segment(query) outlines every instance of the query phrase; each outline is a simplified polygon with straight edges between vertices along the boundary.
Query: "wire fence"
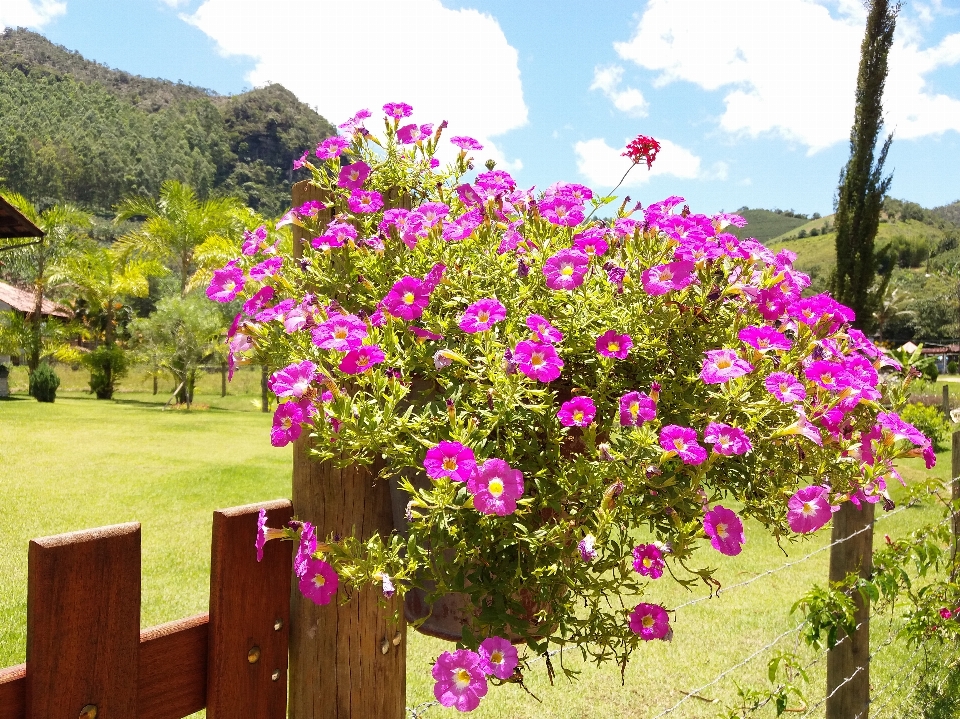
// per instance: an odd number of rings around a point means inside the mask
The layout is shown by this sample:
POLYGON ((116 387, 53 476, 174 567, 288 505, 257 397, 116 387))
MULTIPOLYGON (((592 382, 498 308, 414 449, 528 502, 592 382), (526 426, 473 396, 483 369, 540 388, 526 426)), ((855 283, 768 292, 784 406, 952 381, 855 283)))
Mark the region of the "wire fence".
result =
MULTIPOLYGON (((687 608, 718 597, 734 589, 746 586, 800 564, 829 549, 872 529, 875 524, 887 520, 912 506, 912 503, 906 503, 876 519, 873 524, 864 527, 838 540, 833 541, 795 560, 791 560, 748 579, 718 590, 706 596, 699 597, 677 605, 673 611, 687 608)), ((673 713, 691 699, 703 699, 703 692, 717 685, 732 673, 746 666, 789 636, 799 633, 806 623, 802 621, 792 628, 785 631, 740 661, 721 672, 710 681, 689 692, 684 690, 682 699, 655 715, 650 719, 661 719, 673 713)), ((904 698, 899 692, 919 669, 921 665, 913 661, 923 647, 918 647, 907 660, 904 666, 913 664, 909 672, 903 676, 894 689, 890 691, 891 684, 886 684, 870 701, 871 707, 887 692, 891 695, 873 711, 874 719, 881 719, 882 713, 897 697, 904 698)), ((814 705, 800 709, 801 716, 807 716, 818 710, 844 686, 865 670, 865 666, 858 666, 855 670, 814 705)), ((430 710, 441 705, 438 701, 428 701, 407 709, 410 719, 420 719, 430 710)), ((851 636, 846 634, 832 647, 821 652, 802 668, 806 671, 823 661, 829 653, 844 643, 851 636)), ((882 651, 893 644, 897 637, 897 631, 892 631, 869 655, 866 667, 882 651)), ((524 663, 528 668, 559 653, 559 648, 534 657, 524 663)), ((927 536, 940 526, 953 520, 955 515, 951 513, 943 520, 935 525, 923 536, 927 536)), ((960 477, 955 477, 945 482, 945 487, 950 488, 960 477)), ((856 624, 854 632, 862 628, 863 622, 856 624)), ((861 712, 853 719, 861 719, 865 712, 861 712)), ((872 611, 870 618, 876 617, 877 613, 872 611)))

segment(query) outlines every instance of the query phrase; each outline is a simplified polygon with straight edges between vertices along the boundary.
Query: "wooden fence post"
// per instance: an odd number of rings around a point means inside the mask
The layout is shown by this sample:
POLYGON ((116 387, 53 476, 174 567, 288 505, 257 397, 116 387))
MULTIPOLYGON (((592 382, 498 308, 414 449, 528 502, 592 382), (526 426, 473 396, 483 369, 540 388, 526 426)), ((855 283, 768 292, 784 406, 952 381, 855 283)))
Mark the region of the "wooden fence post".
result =
POLYGON ((942 391, 942 408, 943 412, 947 419, 951 418, 950 417, 950 398, 949 385, 944 384, 942 391))
MULTIPOLYGON (((352 593, 348 603, 341 605, 336 602, 321 607, 304 598, 295 586, 291 593, 291 611, 289 719, 403 719, 405 715, 406 628, 399 601, 394 597, 384 608, 378 587, 352 593), (399 621, 394 621, 394 612, 399 612, 399 621)), ((319 539, 333 532, 342 536, 354 533, 363 540, 377 533, 386 537, 394 527, 389 485, 375 481, 378 468, 355 464, 339 469, 329 462, 317 462, 309 456, 309 439, 303 436, 294 444, 293 499, 298 518, 315 523, 319 539)), ((324 200, 318 189, 303 181, 293 187, 294 208, 309 200, 324 200)), ((305 236, 299 228, 294 228, 294 253, 300 257, 305 236)), ((333 219, 328 209, 320 215, 321 221, 333 219)))
MULTIPOLYGON (((960 431, 955 431, 952 435, 952 455, 951 478, 951 497, 955 505, 960 499, 960 464, 960 431)), ((952 518, 953 545, 951 554, 955 568, 957 551, 960 551, 960 512, 954 511, 952 518)))
POLYGON ((32 540, 29 545, 26 665, 26 719, 72 718, 84 715, 85 707, 89 716, 120 719, 137 716, 141 571, 140 560, 140 524, 132 523, 32 540))
MULTIPOLYGON (((828 652, 827 659, 826 719, 851 719, 858 716, 866 717, 870 702, 869 663, 869 623, 870 607, 859 591, 853 591, 852 598, 856 606, 855 621, 858 628, 844 641, 828 652)), ((859 510, 849 502, 845 502, 839 511, 833 515, 832 543, 843 541, 831 548, 829 578, 831 582, 843 581, 849 573, 857 573, 864 578, 869 577, 872 571, 873 528, 875 505, 864 501, 859 510)))

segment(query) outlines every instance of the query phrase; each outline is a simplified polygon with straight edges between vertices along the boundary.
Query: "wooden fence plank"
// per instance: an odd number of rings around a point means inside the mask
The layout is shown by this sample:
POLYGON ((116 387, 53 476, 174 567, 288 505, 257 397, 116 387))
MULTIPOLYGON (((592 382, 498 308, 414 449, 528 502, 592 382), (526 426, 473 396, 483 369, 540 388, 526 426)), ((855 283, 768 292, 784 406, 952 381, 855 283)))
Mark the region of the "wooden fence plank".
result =
POLYGON ((292 548, 289 542, 273 541, 266 544, 263 562, 257 563, 254 546, 259 508, 266 508, 270 527, 282 527, 292 518, 292 505, 287 499, 214 512, 212 550, 207 697, 207 719, 234 719, 245 716, 261 719, 286 719, 286 709, 290 595, 292 568, 292 548))
POLYGON ((200 615, 164 624, 142 631, 140 635, 138 719, 180 719, 204 708, 206 701, 207 661, 208 655, 208 614, 200 615))
POLYGON ((25 677, 26 663, 0 670, 0 719, 24 719, 26 711, 26 682, 25 677))
POLYGON ((141 536, 138 522, 32 540, 29 545, 26 664, 26 719, 78 718, 84 706, 96 705, 98 719, 125 719, 136 716, 137 699, 141 570, 140 563, 141 536))

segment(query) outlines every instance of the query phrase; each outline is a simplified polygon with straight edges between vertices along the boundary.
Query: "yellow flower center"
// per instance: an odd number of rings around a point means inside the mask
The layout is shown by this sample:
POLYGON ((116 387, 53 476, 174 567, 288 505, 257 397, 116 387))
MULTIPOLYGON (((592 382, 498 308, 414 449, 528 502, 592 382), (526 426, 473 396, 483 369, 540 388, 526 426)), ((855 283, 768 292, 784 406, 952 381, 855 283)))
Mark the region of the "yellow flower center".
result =
POLYGON ((455 457, 445 457, 442 462, 443 469, 449 471, 453 471, 457 469, 457 461, 455 457))
POLYGON ((408 292, 403 295, 403 301, 405 304, 410 305, 414 303, 416 299, 414 293, 408 292))
POLYGON ((236 287, 236 283, 232 281, 227 281, 224 285, 224 289, 229 292, 230 291, 234 291, 232 290, 236 287))
POLYGON ((639 402, 634 400, 629 406, 629 411, 634 418, 638 417, 639 411, 639 402))
POLYGON ((326 579, 320 572, 314 576, 312 580, 316 587, 321 589, 326 583, 326 579))
POLYGON ((285 430, 289 430, 292 425, 292 420, 288 417, 284 417, 281 421, 281 427, 285 430))
POLYGON ((805 502, 802 507, 802 513, 805 517, 811 515, 815 513, 815 508, 813 504, 809 502, 805 502))
POLYGON ((654 623, 654 618, 650 615, 645 615, 641 621, 643 627, 648 628, 652 627, 654 623))
POLYGON ((565 265, 561 270, 561 274, 567 277, 573 276, 574 269, 572 265, 565 265))
POLYGON ((645 557, 642 561, 643 566, 647 568, 651 567, 652 565, 652 561, 649 557, 645 557))
POLYGON ((761 348, 765 348, 769 347, 769 342, 766 338, 762 338, 758 340, 758 344, 761 348))
POLYGON ((620 351, 620 344, 617 342, 609 342, 607 346, 608 352, 613 353, 620 351))
POLYGON ((350 172, 349 176, 352 182, 358 180, 359 176, 359 171, 355 169, 350 172))
POLYGON ((497 650, 492 653, 490 658, 491 662, 495 664, 499 664, 503 663, 504 659, 504 655, 502 651, 497 650))
POLYGON ((829 373, 825 373, 821 375, 820 380, 824 385, 831 385, 835 382, 833 376, 829 373))
POLYGON ((716 525, 716 533, 718 537, 722 539, 726 539, 729 535, 727 528, 727 524, 721 523, 716 525))
POLYGON ((719 369, 726 369, 731 367, 733 363, 731 359, 725 357, 717 361, 716 366, 719 369))
POLYGON ((485 323, 489 321, 490 317, 490 313, 486 311, 480 311, 477 316, 480 323, 485 323))
POLYGON ((530 362, 533 367, 539 367, 545 363, 544 356, 540 353, 535 352, 531 354, 530 362))
POLYGON ((782 382, 779 386, 779 388, 782 394, 786 394, 790 388, 789 384, 785 382, 782 382))
POLYGON ((470 673, 465 668, 459 668, 454 673, 455 682, 458 689, 462 690, 469 686, 471 679, 470 673))
POLYGON ((572 415, 574 420, 577 422, 582 422, 584 418, 584 412, 581 410, 575 410, 572 415))
POLYGON ((347 338, 348 334, 347 327, 339 326, 334 329, 333 335, 335 339, 342 340, 347 338))
POLYGON ((677 438, 673 442, 675 449, 679 452, 684 450, 686 446, 684 440, 677 438))
POLYGON ((493 478, 488 484, 488 490, 491 495, 496 498, 499 498, 502 494, 504 490, 504 485, 502 479, 498 478, 493 478))
POLYGON ((660 274, 660 281, 664 282, 668 282, 672 280, 674 276, 672 270, 664 269, 660 274))

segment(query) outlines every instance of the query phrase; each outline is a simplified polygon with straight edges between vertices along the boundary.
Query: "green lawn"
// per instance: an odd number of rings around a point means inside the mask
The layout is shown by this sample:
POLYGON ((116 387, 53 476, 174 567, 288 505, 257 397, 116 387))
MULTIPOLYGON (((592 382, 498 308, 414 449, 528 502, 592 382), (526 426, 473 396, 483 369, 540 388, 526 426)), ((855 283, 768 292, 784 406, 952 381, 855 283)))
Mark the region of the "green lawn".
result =
MULTIPOLYGON (((27 541, 32 537, 134 520, 143 524, 143 626, 147 626, 206 610, 211 516, 213 509, 289 496, 291 452, 270 447, 267 430, 271 418, 255 410, 255 394, 219 397, 219 376, 206 379, 195 401, 211 406, 206 411, 160 411, 166 396, 134 392, 119 392, 117 401, 103 403, 76 392, 63 392, 54 405, 44 405, 22 396, 0 402, 0 667, 24 660, 27 541)), ((573 651, 563 653, 563 666, 584 669, 579 682, 571 684, 561 677, 551 689, 542 661, 527 672, 527 684, 542 704, 514 685, 492 689, 474 716, 518 719, 556 717, 652 717, 795 625, 788 608, 813 582, 825 580, 829 552, 823 552, 801 564, 676 613, 674 640, 643 645, 626 672, 622 688, 618 668, 585 666, 573 651)), ((720 567, 717 577, 728 587, 788 561, 783 552, 756 525, 748 524, 746 550, 737 558, 722 557, 707 546, 701 561, 720 567)), ((414 634, 409 638, 408 705, 432 700, 431 661, 447 644, 414 634)), ((762 687, 771 649, 702 694, 706 699, 733 700, 737 683, 762 687)), ((932 510, 909 509, 877 525, 877 538, 900 536, 936 516, 932 510)), ((879 654, 872 670, 876 688, 898 672, 907 655, 895 644, 879 654)), ((691 595, 664 578, 650 587, 649 597, 670 607, 707 593, 703 588, 691 595)), ((720 707, 692 698, 670 717, 714 717, 720 707)), ((783 547, 793 560, 828 542, 828 531, 808 541, 783 547)), ((810 697, 823 697, 825 662, 813 667, 810 697)), ((813 658, 791 634, 775 647, 813 658)), ((909 480, 919 478, 923 466, 912 460, 904 470, 909 480)), ((947 477, 951 456, 944 452, 936 472, 947 477)), ((253 391, 260 376, 250 371, 246 389, 253 391)), ((882 624, 874 629, 875 644, 887 637, 882 624)), ((452 715, 453 710, 433 709, 426 716, 452 715)))

